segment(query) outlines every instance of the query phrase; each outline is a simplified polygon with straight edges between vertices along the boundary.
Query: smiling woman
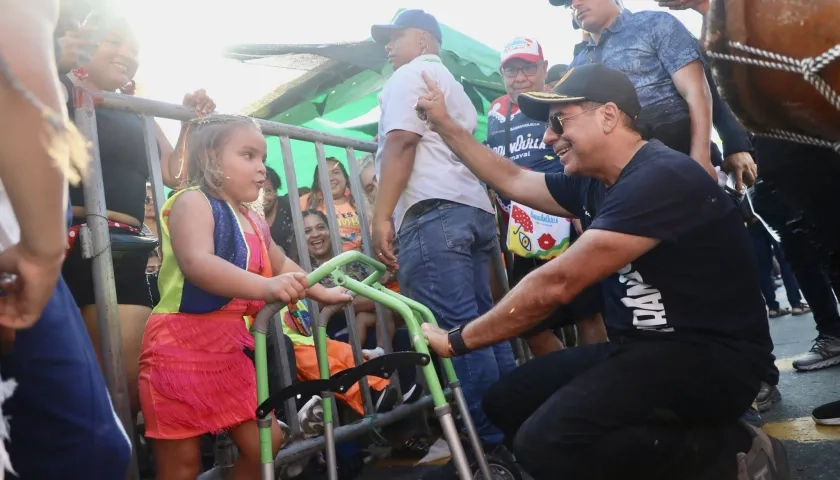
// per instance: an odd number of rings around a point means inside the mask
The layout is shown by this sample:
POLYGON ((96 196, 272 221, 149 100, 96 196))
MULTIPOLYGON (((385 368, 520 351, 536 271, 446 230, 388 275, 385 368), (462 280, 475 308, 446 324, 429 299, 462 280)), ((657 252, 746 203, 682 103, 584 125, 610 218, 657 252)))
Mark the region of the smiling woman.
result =
MULTIPOLYGON (((130 112, 96 108, 98 146, 110 234, 125 236, 141 236, 146 191, 145 186, 149 176, 144 135, 144 119, 139 115, 130 112)), ((130 94, 134 92, 134 77, 138 68, 138 42, 126 19, 101 12, 93 12, 86 19, 80 30, 96 32, 101 41, 86 64, 76 68, 60 79, 68 94, 76 86, 92 92, 120 92, 130 94)), ((125 252, 114 260, 114 274, 127 378, 133 413, 137 413, 139 406, 137 394, 137 364, 144 327, 151 310, 152 303, 145 273, 149 253, 154 248, 153 244, 130 252, 125 252)), ((77 238, 86 222, 85 201, 82 185, 69 188, 73 219, 67 242, 69 246, 62 273, 85 320, 92 341, 99 354, 99 335, 95 302, 91 259, 83 257, 77 238)), ((156 125, 155 134, 160 155, 162 179, 167 186, 174 187, 178 184, 179 156, 156 125)), ((202 90, 184 97, 184 105, 194 108, 199 116, 213 111, 215 106, 202 90)), ((67 111, 74 112, 73 101, 68 99, 67 111)))

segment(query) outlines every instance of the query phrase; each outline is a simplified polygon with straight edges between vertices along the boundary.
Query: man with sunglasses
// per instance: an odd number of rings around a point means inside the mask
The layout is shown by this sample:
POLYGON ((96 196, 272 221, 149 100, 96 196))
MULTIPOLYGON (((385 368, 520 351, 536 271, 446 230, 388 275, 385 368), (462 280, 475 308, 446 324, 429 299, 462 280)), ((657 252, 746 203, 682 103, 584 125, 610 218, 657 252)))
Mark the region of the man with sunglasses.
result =
POLYGON ((780 442, 737 420, 752 402, 772 361, 773 347, 757 277, 755 258, 739 209, 695 160, 654 140, 646 142, 634 127, 641 108, 633 83, 622 73, 598 63, 572 68, 553 91, 521 93, 517 103, 526 116, 549 123, 543 139, 561 159, 566 172, 546 174, 519 168, 475 141, 448 116, 444 98, 430 77, 426 77, 428 93, 417 100, 417 112, 476 175, 505 197, 549 214, 580 218, 586 231, 564 254, 530 273, 490 311, 451 333, 426 324, 422 327, 432 349, 441 356, 456 356, 518 335, 535 325, 558 305, 568 304, 581 290, 603 280, 610 343, 565 349, 529 361, 498 382, 484 397, 484 411, 513 444, 517 461, 537 480, 557 478, 557 471, 569 478, 608 479, 622 478, 667 479, 788 479, 787 456, 780 442))
MULTIPOLYGON (((535 39, 516 37, 507 43, 502 50, 500 71, 508 94, 494 100, 488 113, 486 145, 497 153, 506 157, 519 167, 544 173, 557 173, 563 171, 563 166, 551 148, 542 142, 545 123, 525 116, 516 104, 519 94, 530 92, 542 92, 546 91, 547 65, 541 45, 535 39)), ((602 305, 599 285, 595 285, 581 293, 570 305, 559 308, 533 329, 522 335, 535 355, 541 355, 564 347, 553 330, 566 326, 578 325, 579 344, 599 343, 607 340, 600 313, 602 305)), ((509 270, 511 284, 515 284, 531 271, 547 262, 547 254, 540 258, 526 257, 520 249, 511 252, 509 270)), ((509 243, 518 241, 517 237, 509 238, 508 225, 511 208, 511 201, 496 194, 495 198, 500 215, 503 249, 509 243)), ((568 221, 558 219, 556 223, 563 231, 553 237, 566 236, 573 242, 578 236, 568 221)))

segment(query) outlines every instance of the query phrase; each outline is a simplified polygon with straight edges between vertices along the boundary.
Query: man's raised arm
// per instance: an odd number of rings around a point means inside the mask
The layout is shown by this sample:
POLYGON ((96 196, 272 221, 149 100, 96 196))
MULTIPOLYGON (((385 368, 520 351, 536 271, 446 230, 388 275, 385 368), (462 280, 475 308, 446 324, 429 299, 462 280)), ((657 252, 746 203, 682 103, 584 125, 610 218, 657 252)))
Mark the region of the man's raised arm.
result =
POLYGON ((544 174, 523 169, 475 140, 471 134, 455 122, 448 114, 445 103, 444 95, 430 77, 423 73, 423 78, 430 93, 418 99, 417 106, 418 114, 424 115, 431 130, 438 134, 461 161, 480 179, 502 196, 545 213, 567 217, 575 216, 557 203, 547 188, 544 174))

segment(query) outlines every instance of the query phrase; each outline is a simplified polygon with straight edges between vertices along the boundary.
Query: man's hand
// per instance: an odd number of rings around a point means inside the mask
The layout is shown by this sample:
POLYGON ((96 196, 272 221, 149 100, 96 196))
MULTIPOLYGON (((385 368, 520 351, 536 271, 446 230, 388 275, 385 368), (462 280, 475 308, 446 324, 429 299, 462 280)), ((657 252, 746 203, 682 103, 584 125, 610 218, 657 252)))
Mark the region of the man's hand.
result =
POLYGON ((423 323, 421 326, 421 331, 427 340, 431 351, 443 358, 453 357, 449 347, 448 332, 440 328, 429 323, 423 323))
POLYGON ((64 257, 63 252, 54 258, 46 258, 30 253, 22 245, 18 244, 0 254, 0 273, 17 276, 6 281, 0 280, 0 286, 5 292, 0 297, 0 326, 15 329, 29 328, 39 319, 44 308, 53 294, 54 289, 59 277, 64 257))
POLYGON ((751 155, 747 152, 740 152, 727 156, 725 159, 722 168, 725 173, 735 175, 736 188, 738 192, 742 192, 745 184, 750 187, 755 183, 757 176, 757 166, 751 155))
POLYGON ((197 116, 201 117, 213 113, 215 110, 216 106, 213 100, 209 97, 203 88, 192 93, 185 94, 182 104, 187 107, 193 108, 197 116))
POLYGON ((399 269, 398 261, 393 248, 393 242, 395 234, 392 220, 390 218, 382 219, 374 218, 372 228, 372 249, 375 259, 385 264, 391 272, 395 272, 399 269))
POLYGON ((445 97, 435 81, 425 72, 420 72, 428 90, 428 94, 418 98, 415 109, 419 118, 426 121, 432 131, 437 131, 451 122, 451 118, 448 113, 445 102, 445 97))

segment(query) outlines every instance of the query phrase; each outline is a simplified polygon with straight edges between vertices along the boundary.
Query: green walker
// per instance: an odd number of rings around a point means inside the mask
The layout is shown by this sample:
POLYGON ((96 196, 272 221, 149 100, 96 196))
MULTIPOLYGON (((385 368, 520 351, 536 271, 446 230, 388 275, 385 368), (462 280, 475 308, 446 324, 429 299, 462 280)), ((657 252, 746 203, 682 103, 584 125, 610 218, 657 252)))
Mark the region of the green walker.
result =
MULTIPOLYGON (((486 458, 467 408, 464 396, 451 361, 447 359, 440 360, 476 458, 476 464, 471 466, 458 433, 449 403, 430 356, 426 341, 420 330, 421 321, 438 325, 431 311, 423 305, 384 287, 377 282, 385 272, 385 265, 357 251, 348 251, 337 256, 322 265, 307 276, 308 284, 314 285, 330 275, 336 284, 350 291, 379 303, 399 313, 404 320, 415 352, 398 352, 385 355, 334 375, 330 378, 326 347, 326 325, 319 321, 313 328, 321 379, 296 384, 286 388, 269 398, 266 339, 270 321, 286 305, 279 303, 269 304, 263 307, 255 318, 252 329, 255 340, 255 355, 258 405, 257 416, 260 438, 262 480, 275 480, 275 468, 271 442, 271 411, 282 407, 283 401, 301 394, 340 393, 368 374, 387 378, 399 363, 412 363, 421 366, 433 401, 434 408, 450 450, 453 462, 461 479, 520 479, 519 474, 515 467, 500 460, 486 458), (353 262, 360 262, 373 268, 374 273, 360 282, 345 275, 340 268, 353 262)), ((323 401, 327 470, 329 480, 337 480, 337 470, 332 401, 323 401)))

